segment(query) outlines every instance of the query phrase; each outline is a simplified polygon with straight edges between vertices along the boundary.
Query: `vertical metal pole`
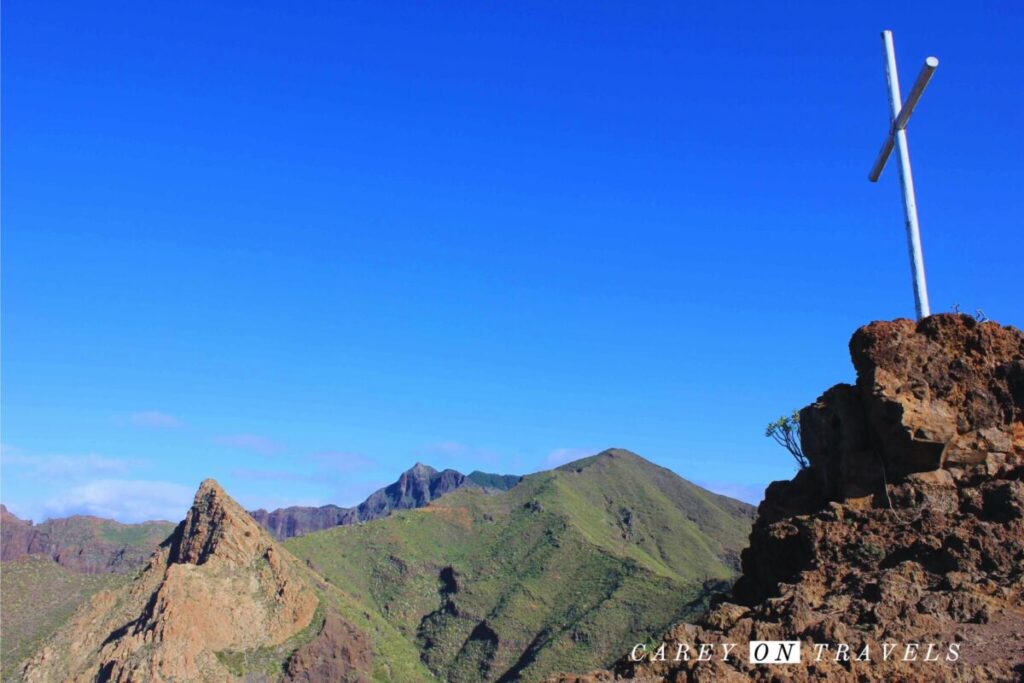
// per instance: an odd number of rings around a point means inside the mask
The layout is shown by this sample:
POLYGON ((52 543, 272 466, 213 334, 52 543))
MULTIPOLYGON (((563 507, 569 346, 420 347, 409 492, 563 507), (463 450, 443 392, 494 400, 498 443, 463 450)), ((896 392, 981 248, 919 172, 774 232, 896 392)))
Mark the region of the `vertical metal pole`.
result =
MULTIPOLYGON (((907 234, 916 312, 918 320, 931 314, 929 305, 914 188, 909 156, 907 137, 905 128, 893 130, 899 160, 900 174, 904 202, 907 234)), ((887 30, 882 32, 882 38, 885 51, 889 93, 893 124, 898 120, 902 105, 892 32, 887 30)))

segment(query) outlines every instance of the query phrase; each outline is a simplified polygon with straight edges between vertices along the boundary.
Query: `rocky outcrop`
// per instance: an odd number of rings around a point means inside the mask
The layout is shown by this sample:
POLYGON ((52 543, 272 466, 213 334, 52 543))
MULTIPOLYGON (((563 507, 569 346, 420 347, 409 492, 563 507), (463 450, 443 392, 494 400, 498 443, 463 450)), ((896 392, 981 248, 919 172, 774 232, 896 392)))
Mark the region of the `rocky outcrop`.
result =
POLYGON ((790 481, 769 485, 743 559, 743 573, 730 598, 708 611, 698 623, 679 625, 665 636, 665 662, 653 648, 636 662, 624 658, 614 672, 552 679, 568 682, 619 679, 643 681, 945 681, 1009 681, 1024 678, 1024 332, 960 315, 936 315, 917 323, 906 320, 873 323, 857 331, 849 344, 858 382, 834 387, 800 413, 803 449, 811 464, 790 481), (803 646, 801 665, 761 666, 748 663, 748 645, 751 640, 798 640, 803 646), (715 649, 711 661, 696 661, 700 646, 715 649), (722 657, 722 644, 735 644, 733 655, 722 657), (673 662, 681 645, 688 654, 673 662))
POLYGON ((879 506, 886 493, 886 484, 905 480, 911 474, 945 470, 957 480, 966 474, 998 474, 1020 446, 1024 379, 1024 336, 1018 329, 980 322, 964 315, 936 315, 917 323, 907 320, 874 323, 858 330, 850 341, 850 351, 857 374, 856 386, 838 384, 800 412, 803 450, 812 465, 790 482, 773 482, 758 513, 771 521, 794 514, 815 512, 831 501, 863 507, 879 506))
POLYGON ((276 647, 310 627, 320 601, 310 576, 298 560, 280 546, 211 479, 204 481, 186 518, 152 558, 136 580, 121 590, 100 592, 29 661, 23 672, 25 681, 220 681, 235 680, 227 654, 276 647))
POLYGON ((354 523, 353 508, 345 508, 334 505, 326 505, 321 507, 299 506, 292 506, 269 511, 262 509, 250 511, 250 515, 264 528, 276 538, 281 540, 341 525, 354 523))
POLYGON ((506 490, 519 481, 520 477, 511 475, 496 475, 476 471, 467 476, 451 469, 441 471, 417 462, 413 467, 403 473, 397 481, 373 493, 361 504, 352 508, 345 508, 334 505, 315 507, 295 506, 268 511, 261 509, 250 512, 254 519, 278 539, 284 539, 341 525, 350 525, 384 517, 394 511, 422 507, 450 492, 465 487, 479 487, 488 490, 506 490))
POLYGON ((370 495, 357 509, 360 521, 382 517, 395 510, 423 507, 431 501, 463 486, 474 485, 463 475, 455 470, 447 469, 439 472, 431 467, 417 462, 413 467, 400 475, 398 481, 370 495))
POLYGON ((66 568, 76 572, 92 574, 128 572, 140 568, 163 540, 168 537, 175 527, 171 522, 154 521, 137 524, 122 524, 116 521, 89 516, 76 516, 49 520, 37 525, 18 518, 0 504, 0 561, 16 560, 27 555, 47 556, 66 568))
POLYGON ((35 530, 32 523, 21 519, 9 512, 5 506, 0 503, 0 561, 9 561, 19 559, 28 554, 35 530))
POLYGON ((369 673, 372 669, 372 653, 368 637, 334 612, 328 614, 315 638, 298 649, 287 662, 286 681, 298 683, 368 683, 371 679, 369 673))

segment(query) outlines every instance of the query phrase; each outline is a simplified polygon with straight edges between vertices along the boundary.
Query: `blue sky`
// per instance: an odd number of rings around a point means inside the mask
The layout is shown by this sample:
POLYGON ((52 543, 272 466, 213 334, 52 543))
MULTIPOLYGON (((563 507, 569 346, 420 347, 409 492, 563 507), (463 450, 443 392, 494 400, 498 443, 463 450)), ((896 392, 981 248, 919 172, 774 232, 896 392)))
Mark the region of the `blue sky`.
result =
POLYGON ((26 518, 88 511, 125 520, 181 516, 201 478, 214 476, 248 507, 356 501, 418 460, 439 467, 525 473, 611 446, 627 447, 693 480, 751 500, 768 481, 793 474, 789 456, 762 435, 765 423, 853 376, 845 345, 863 323, 914 314, 897 177, 891 166, 876 186, 865 179, 889 123, 879 30, 894 29, 905 92, 929 53, 942 61, 909 129, 933 310, 982 308, 991 318, 1019 326, 1024 318, 1020 281, 1024 94, 1017 86, 1023 13, 1018 3, 699 3, 39 3, 11 0, 3 15, 2 500, 26 518))

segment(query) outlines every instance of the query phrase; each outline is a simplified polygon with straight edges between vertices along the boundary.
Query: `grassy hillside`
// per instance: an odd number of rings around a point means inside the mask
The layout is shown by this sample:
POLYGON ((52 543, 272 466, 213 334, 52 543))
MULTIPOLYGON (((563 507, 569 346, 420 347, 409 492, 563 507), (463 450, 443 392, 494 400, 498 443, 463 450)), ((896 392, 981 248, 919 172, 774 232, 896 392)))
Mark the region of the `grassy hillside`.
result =
POLYGON ((582 670, 611 663, 636 643, 699 611, 706 581, 732 578, 739 550, 745 544, 753 511, 749 506, 709 493, 626 451, 613 450, 554 470, 529 476, 506 492, 493 496, 471 489, 454 492, 427 507, 359 526, 336 528, 289 540, 286 545, 332 582, 381 615, 422 652, 423 661, 440 678, 454 682, 533 680, 555 670, 582 670))
POLYGON ((68 570, 47 557, 35 555, 4 563, 0 569, 0 610, 2 629, 0 640, 0 680, 11 681, 18 669, 18 664, 27 657, 44 641, 91 595, 102 589, 113 588, 130 580, 131 576, 123 574, 88 575, 68 570))

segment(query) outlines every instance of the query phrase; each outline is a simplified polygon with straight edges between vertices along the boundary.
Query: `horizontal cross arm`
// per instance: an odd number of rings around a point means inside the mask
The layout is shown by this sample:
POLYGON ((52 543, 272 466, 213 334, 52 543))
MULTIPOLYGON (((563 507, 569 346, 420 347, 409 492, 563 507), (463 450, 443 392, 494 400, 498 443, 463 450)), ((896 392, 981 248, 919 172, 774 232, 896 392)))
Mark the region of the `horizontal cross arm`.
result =
POLYGON ((938 64, 938 59, 934 57, 928 57, 926 60, 912 89, 900 111, 898 116, 893 124, 893 129, 898 130, 905 128, 916 105, 928 84, 938 64))

